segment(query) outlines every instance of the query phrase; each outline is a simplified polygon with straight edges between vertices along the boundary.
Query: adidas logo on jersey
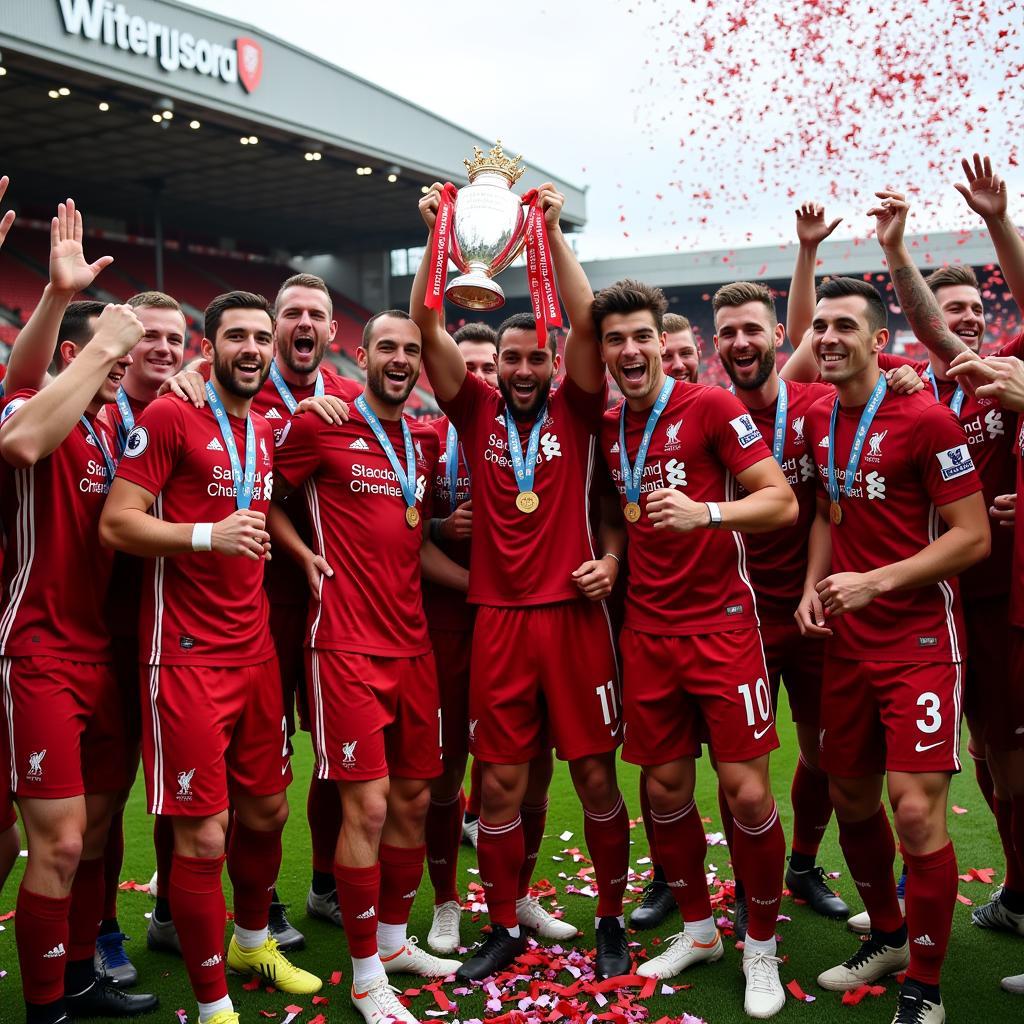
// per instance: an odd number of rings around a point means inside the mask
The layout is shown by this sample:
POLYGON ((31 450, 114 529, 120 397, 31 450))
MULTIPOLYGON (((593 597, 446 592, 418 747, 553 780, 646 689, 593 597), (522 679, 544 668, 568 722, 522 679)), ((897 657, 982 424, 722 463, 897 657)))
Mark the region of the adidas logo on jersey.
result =
POLYGON ((376 916, 376 912, 375 908, 372 904, 367 910, 357 915, 357 920, 366 920, 376 916))
POLYGON ((369 451, 369 446, 364 438, 358 438, 349 444, 349 448, 353 450, 369 451))
POLYGON ((59 943, 49 951, 43 954, 43 958, 50 959, 60 958, 66 955, 65 947, 63 943, 59 943))
POLYGON ((223 959, 221 953, 217 953, 201 963, 201 967, 214 967, 222 963, 223 959))
POLYGON ((615 441, 610 449, 610 454, 616 454, 620 452, 619 442, 615 441))
POLYGON ((277 409, 272 407, 265 415, 265 419, 270 420, 278 420, 283 419, 277 409))
POLYGON ((417 889, 413 889, 413 890, 405 894, 401 899, 408 900, 414 899, 417 893, 417 889))
POLYGON ((929 935, 925 934, 913 940, 914 944, 920 945, 926 947, 935 947, 935 942, 930 937, 929 935))
POLYGON ((211 439, 207 446, 207 450, 214 451, 219 451, 223 452, 224 450, 222 443, 216 437, 211 439))
POLYGON ((818 443, 818 447, 829 449, 829 439, 827 435, 824 435, 818 443))

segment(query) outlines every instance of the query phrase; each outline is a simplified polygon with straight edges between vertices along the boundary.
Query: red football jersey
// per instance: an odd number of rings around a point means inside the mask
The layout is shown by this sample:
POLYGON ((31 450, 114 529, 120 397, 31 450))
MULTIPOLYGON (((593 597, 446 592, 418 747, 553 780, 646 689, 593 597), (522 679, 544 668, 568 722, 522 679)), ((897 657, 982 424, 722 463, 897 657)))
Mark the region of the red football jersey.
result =
MULTIPOLYGON (((85 662, 110 661, 110 639, 103 611, 113 563, 113 552, 99 545, 98 523, 109 485, 104 457, 84 425, 78 422, 64 441, 48 456, 28 468, 16 469, 1 461, 0 507, 6 540, 0 620, 0 654, 8 656, 42 655, 85 662)), ((0 430, 35 393, 33 389, 15 391, 3 409, 0 430)), ((101 442, 113 456, 113 440, 98 418, 93 423, 101 442)))
MULTIPOLYGON (((939 536, 944 528, 936 508, 982 490, 963 431, 952 412, 926 392, 904 397, 887 391, 869 429, 850 497, 841 495, 842 525, 832 527, 832 573, 867 571, 911 557, 939 536)), ((881 595, 863 609, 827 620, 835 635, 828 640, 828 651, 838 657, 873 661, 946 662, 962 660, 964 635, 958 583, 955 578, 928 586, 881 595)), ((834 398, 824 398, 806 413, 805 438, 816 462, 821 493, 827 494, 828 432, 834 398)), ((835 466, 838 480, 842 483, 863 407, 840 409, 836 430, 835 466)))
MULTIPOLYGON (((541 430, 533 488, 539 499, 539 507, 531 514, 520 513, 515 504, 519 492, 509 452, 504 399, 497 390, 468 372, 459 393, 450 401, 440 403, 462 437, 472 476, 475 532, 472 546, 469 603, 515 607, 584 599, 570 576, 582 563, 596 557, 589 521, 589 490, 594 467, 596 437, 607 398, 607 388, 596 394, 585 393, 568 378, 549 396, 547 416, 541 430)), ((525 458, 531 425, 518 425, 525 458)))
MULTIPOLYGON (((813 459, 808 452, 804 437, 806 411, 820 398, 836 394, 830 384, 786 381, 788 406, 782 469, 798 501, 799 513, 796 525, 767 533, 745 535, 749 571, 760 613, 791 616, 802 594, 807 566, 807 540, 816 510, 817 475, 813 459)), ((772 447, 777 407, 777 401, 763 408, 747 410, 768 446, 772 447)))
MULTIPOLYGON (((747 628, 758 625, 755 600, 748 575, 745 536, 726 530, 704 529, 685 534, 667 530, 655 530, 646 512, 646 494, 662 488, 678 488, 696 502, 729 500, 736 497, 735 476, 771 455, 751 417, 735 396, 718 387, 677 383, 653 434, 641 479, 641 519, 627 526, 629 569, 625 624, 630 629, 660 635, 691 635, 747 628)), ((620 403, 605 414, 601 431, 601 448, 624 507, 627 501, 620 463, 620 403)), ((650 412, 626 414, 626 445, 632 467, 650 412)))
MULTIPOLYGON (((980 479, 987 506, 991 506, 993 499, 998 495, 1012 492, 1015 485, 1015 414, 1003 409, 992 399, 980 399, 964 391, 958 418, 965 432, 971 456, 980 479)), ((964 600, 989 599, 1008 595, 1010 588, 1013 541, 1010 530, 993 523, 991 553, 988 558, 970 568, 959 577, 964 600)), ((926 393, 934 393, 931 388, 929 363, 883 353, 878 358, 882 370, 909 363, 926 382, 926 393)), ((958 389, 955 381, 937 380, 939 401, 949 408, 958 389)), ((1001 350, 998 354, 1012 354, 1001 350)))
MULTIPOLYGON (((434 516, 445 519, 456 506, 470 499, 470 470, 460 437, 455 452, 458 468, 455 503, 451 497, 446 444, 449 424, 447 417, 441 417, 430 424, 439 438, 439 456, 434 477, 433 491, 434 516)), ((473 616, 464 593, 424 580, 423 585, 424 608, 430 629, 465 631, 472 627, 473 616)), ((463 567, 469 568, 471 546, 469 541, 442 541, 438 544, 449 557, 463 567)))
MULTIPOLYGON (((422 603, 420 557, 423 534, 430 512, 430 497, 438 454, 437 435, 429 425, 407 419, 413 437, 416 461, 416 497, 421 521, 411 530, 405 519, 406 504, 397 477, 369 425, 354 407, 349 421, 341 426, 328 425, 315 414, 294 417, 276 452, 275 469, 288 488, 303 488, 313 532, 313 548, 333 568, 334 577, 324 579, 319 601, 310 601, 308 646, 318 649, 333 649, 383 657, 412 657, 431 651, 422 603)), ((402 428, 398 421, 381 421, 404 468, 405 462, 402 428)))
MULTIPOLYGON (((264 583, 271 605, 306 605, 309 595, 308 585, 302 572, 290 558, 273 558, 266 566, 264 583)), ((272 427, 276 445, 292 419, 292 414, 273 381, 269 376, 263 387, 252 401, 252 412, 263 416, 272 427)), ((336 396, 351 404, 364 388, 357 381, 341 376, 322 363, 319 371, 323 374, 324 394, 336 396)), ((301 495, 284 506, 297 530, 306 544, 311 544, 312 533, 301 495)), ((297 403, 315 395, 315 383, 303 386, 289 385, 289 390, 297 403)))
MULTIPOLYGON (((268 627, 268 604, 262 586, 265 563, 238 556, 228 557, 212 551, 188 553, 146 560, 139 628, 140 655, 149 665, 209 665, 219 667, 256 664, 275 655, 268 627)), ((236 511, 231 466, 215 416, 208 405, 200 409, 172 395, 165 395, 148 405, 128 439, 117 475, 157 496, 151 511, 157 518, 177 523, 218 522, 236 511)), ((252 415, 257 447, 252 511, 267 513, 272 489, 273 434, 264 417, 252 415)), ((246 420, 229 417, 238 454, 244 468, 246 444, 246 420)))

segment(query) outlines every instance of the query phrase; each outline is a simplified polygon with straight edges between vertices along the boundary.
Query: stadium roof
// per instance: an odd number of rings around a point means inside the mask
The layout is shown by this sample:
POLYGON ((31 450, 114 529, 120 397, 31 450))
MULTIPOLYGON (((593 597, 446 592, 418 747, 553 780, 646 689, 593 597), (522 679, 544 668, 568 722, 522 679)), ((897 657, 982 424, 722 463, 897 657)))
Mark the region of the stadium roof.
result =
MULTIPOLYGON (((155 196, 158 192, 165 230, 290 253, 377 250, 419 244, 423 235, 415 204, 422 186, 436 180, 464 181, 463 157, 485 141, 433 114, 263 32, 167 0, 4 0, 0 36, 5 74, 0 79, 4 167, 14 182, 9 197, 18 208, 48 210, 69 191, 89 211, 118 217, 126 229, 151 234, 155 196)), ((564 221, 569 228, 585 223, 584 190, 538 169, 530 158, 522 189, 552 179, 566 195, 564 221)))

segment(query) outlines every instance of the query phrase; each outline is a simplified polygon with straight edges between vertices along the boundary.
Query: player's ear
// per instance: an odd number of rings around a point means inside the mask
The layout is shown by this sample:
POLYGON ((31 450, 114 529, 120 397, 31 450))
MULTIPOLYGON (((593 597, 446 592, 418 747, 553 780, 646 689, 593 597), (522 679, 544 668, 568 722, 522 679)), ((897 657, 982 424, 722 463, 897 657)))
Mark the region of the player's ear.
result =
POLYGON ((785 340, 785 326, 781 323, 776 323, 774 334, 774 345, 775 349, 780 349, 785 340))
POLYGON ((78 352, 76 344, 69 340, 65 340, 60 343, 58 350, 60 358, 60 365, 61 369, 65 368, 73 362, 78 352))
POLYGON ((209 339, 204 336, 201 342, 201 351, 203 359, 207 362, 212 364, 214 360, 214 343, 209 339))
POLYGON ((887 328, 883 328, 875 332, 873 351, 878 352, 885 348, 889 340, 889 332, 887 328))
POLYGON ((366 348, 361 345, 357 348, 356 356, 357 354, 357 361, 359 368, 365 371, 367 369, 368 361, 368 353, 366 348))

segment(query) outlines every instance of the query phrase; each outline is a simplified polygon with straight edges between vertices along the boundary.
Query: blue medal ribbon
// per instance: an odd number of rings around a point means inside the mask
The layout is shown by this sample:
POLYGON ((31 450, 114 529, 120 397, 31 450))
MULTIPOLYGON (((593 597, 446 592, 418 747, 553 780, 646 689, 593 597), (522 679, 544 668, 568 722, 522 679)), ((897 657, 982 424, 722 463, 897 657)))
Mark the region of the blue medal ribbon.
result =
POLYGON ((415 486, 416 482, 416 468, 414 448, 410 429, 404 416, 401 419, 407 469, 403 470, 391 441, 378 418, 365 399, 364 395, 359 395, 355 401, 356 408, 370 427, 389 461, 398 481, 408 508, 415 508, 416 502, 415 486))
POLYGON ((451 511, 454 512, 458 504, 458 484, 461 446, 459 442, 456 427, 450 422, 447 429, 446 444, 446 473, 450 497, 451 511))
POLYGON ((531 429, 525 460, 517 425, 507 405, 505 411, 505 418, 509 449, 518 488, 520 493, 534 491, 534 481, 541 428, 547 416, 547 403, 541 409, 531 429))
POLYGON ((116 463, 103 441, 102 437, 98 434, 93 425, 89 420, 86 415, 82 414, 80 421, 92 439, 95 445, 102 454, 106 468, 108 484, 113 481, 116 471, 116 463))
MULTIPOLYGON (((950 402, 949 407, 957 417, 959 417, 965 398, 965 393, 959 382, 950 402)), ((936 401, 941 402, 937 381, 933 371, 930 368, 926 373, 926 377, 930 381, 936 401)))
POLYGON ((776 412, 775 416, 773 438, 773 457, 781 467, 784 461, 784 451, 788 411, 788 391, 786 381, 780 377, 776 412))
POLYGON ((676 380, 668 375, 649 414, 633 467, 630 467, 626 443, 625 426, 627 403, 623 401, 620 411, 619 444, 620 467, 627 503, 638 504, 640 498, 642 477, 648 451, 657 424, 672 394, 676 380))
POLYGON ((208 403, 217 421, 230 462, 233 481, 236 493, 236 506, 238 510, 248 509, 252 501, 255 480, 256 448, 255 432, 251 415, 246 415, 246 445, 244 473, 241 465, 233 432, 227 413, 219 396, 211 383, 206 381, 205 388, 208 403))
MULTIPOLYGON (((841 492, 850 498, 865 439, 877 411, 885 397, 887 386, 885 376, 881 374, 862 413, 851 448, 850 455, 841 492)), ((839 502, 840 488, 835 469, 835 431, 840 403, 837 395, 832 409, 828 436, 829 448, 827 467, 827 483, 830 500, 835 504, 839 502)))
MULTIPOLYGON (((290 414, 295 415, 298 404, 274 359, 271 363, 270 377, 290 414)), ((314 388, 314 397, 323 396, 325 392, 322 372, 318 371, 314 388)))
POLYGON ((131 432, 135 425, 135 420, 129 399, 123 387, 119 386, 116 395, 116 401, 125 430, 126 434, 131 432))

